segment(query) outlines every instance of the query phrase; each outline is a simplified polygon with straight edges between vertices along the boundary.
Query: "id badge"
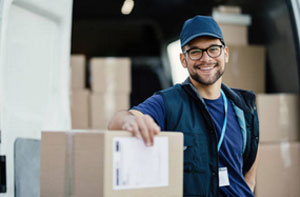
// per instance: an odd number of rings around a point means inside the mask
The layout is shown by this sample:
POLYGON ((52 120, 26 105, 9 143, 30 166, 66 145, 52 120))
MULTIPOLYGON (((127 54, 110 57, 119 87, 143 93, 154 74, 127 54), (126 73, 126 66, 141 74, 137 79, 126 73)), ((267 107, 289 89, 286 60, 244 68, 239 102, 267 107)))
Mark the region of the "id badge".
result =
POLYGON ((219 187, 228 186, 230 185, 229 180, 227 167, 222 167, 220 168, 219 169, 219 187))

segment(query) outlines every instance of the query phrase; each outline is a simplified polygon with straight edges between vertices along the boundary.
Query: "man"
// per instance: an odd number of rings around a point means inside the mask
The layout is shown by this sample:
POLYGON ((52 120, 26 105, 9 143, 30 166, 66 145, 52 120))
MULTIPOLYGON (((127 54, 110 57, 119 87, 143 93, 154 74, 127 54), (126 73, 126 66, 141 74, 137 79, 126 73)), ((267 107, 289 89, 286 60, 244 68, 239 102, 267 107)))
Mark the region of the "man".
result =
POLYGON ((139 105, 128 111, 120 111, 114 116, 109 125, 109 129, 121 129, 126 130, 143 139, 147 146, 153 145, 153 136, 158 134, 162 130, 183 132, 184 136, 184 196, 253 196, 255 181, 256 166, 258 143, 258 120, 255 99, 255 95, 251 92, 243 90, 232 89, 222 84, 222 78, 229 55, 229 51, 225 43, 220 27, 211 17, 201 16, 196 16, 184 23, 180 37, 182 51, 180 58, 183 67, 188 69, 189 75, 187 80, 170 88, 158 92, 139 105))

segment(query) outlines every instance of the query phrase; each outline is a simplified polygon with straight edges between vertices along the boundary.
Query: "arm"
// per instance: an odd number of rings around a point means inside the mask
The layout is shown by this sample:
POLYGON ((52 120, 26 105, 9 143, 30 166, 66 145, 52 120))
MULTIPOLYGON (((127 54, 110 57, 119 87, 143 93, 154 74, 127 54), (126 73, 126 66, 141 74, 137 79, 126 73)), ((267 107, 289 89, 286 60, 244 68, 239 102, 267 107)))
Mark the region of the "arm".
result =
POLYGON ((259 146, 258 149, 257 153, 256 158, 252 166, 248 172, 246 173, 244 177, 246 182, 250 188, 253 193, 255 187, 256 181, 256 174, 258 162, 259 154, 259 146))
POLYGON ((123 110, 125 111, 120 111, 116 113, 109 123, 108 128, 110 130, 125 130, 130 132, 135 136, 139 138, 143 138, 144 141, 147 146, 153 145, 153 136, 159 134, 160 130, 160 128, 155 122, 149 115, 145 115, 142 113, 136 110, 123 110))

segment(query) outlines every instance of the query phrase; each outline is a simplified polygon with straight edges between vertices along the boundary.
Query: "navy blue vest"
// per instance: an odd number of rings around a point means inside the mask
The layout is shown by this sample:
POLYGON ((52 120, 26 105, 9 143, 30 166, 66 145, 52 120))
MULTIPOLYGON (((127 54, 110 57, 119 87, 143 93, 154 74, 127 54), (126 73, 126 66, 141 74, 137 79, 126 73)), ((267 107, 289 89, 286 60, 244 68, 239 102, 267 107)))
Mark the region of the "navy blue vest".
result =
MULTIPOLYGON (((189 83, 184 83, 158 92, 163 96, 166 111, 165 126, 165 131, 180 131, 184 133, 184 196, 218 196, 218 159, 217 142, 218 144, 217 133, 213 121, 201 98, 193 86, 189 83)), ((250 92, 242 90, 231 89, 222 84, 222 88, 227 97, 241 112, 245 124, 244 131, 245 149, 243 155, 243 173, 245 174, 251 167, 256 157, 258 142, 259 131, 255 100, 255 95, 250 92)))

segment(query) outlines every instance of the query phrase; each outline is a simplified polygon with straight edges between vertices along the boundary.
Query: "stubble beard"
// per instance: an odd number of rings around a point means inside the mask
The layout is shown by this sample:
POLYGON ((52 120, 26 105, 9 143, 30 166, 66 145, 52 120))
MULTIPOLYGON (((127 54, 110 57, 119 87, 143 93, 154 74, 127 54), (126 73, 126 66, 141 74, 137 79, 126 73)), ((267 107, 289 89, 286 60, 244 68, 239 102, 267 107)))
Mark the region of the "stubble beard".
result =
MULTIPOLYGON (((220 78, 224 73, 225 69, 221 70, 218 70, 215 75, 214 75, 212 79, 207 79, 209 80, 204 79, 198 74, 196 72, 194 73, 190 73, 191 78, 200 84, 207 86, 213 85, 214 83, 220 79, 220 78)), ((216 67, 220 66, 217 63, 216 67)))

